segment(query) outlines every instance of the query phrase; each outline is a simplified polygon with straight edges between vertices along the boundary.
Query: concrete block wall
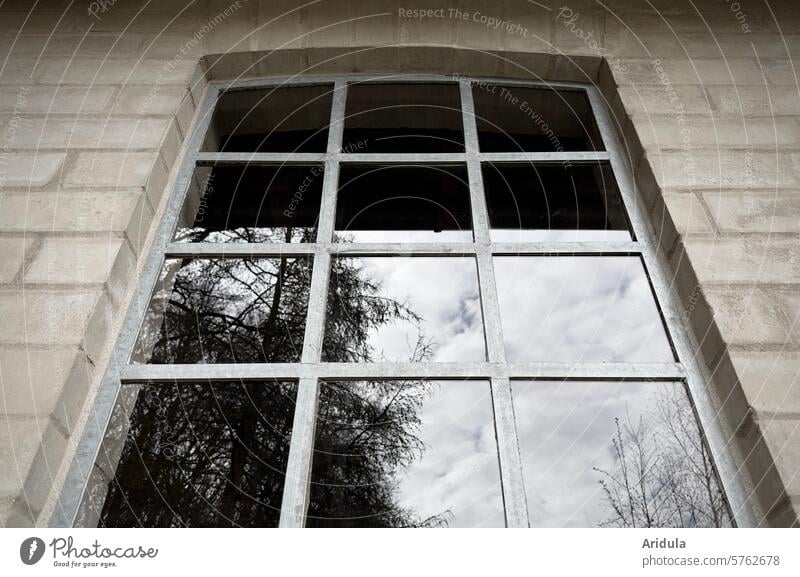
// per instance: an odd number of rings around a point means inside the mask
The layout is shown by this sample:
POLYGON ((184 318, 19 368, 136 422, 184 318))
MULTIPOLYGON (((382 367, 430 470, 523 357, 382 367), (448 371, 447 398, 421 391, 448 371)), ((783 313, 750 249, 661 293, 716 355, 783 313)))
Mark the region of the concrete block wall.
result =
POLYGON ((207 79, 277 75, 374 72, 406 72, 578 80, 600 85, 626 143, 636 179, 696 342, 762 525, 796 525, 800 502, 800 331, 796 324, 800 300, 800 97, 792 58, 800 52, 800 11, 788 0, 770 2, 770 8, 721 1, 657 0, 562 1, 452 2, 323 0, 310 6, 283 0, 50 1, 37 4, 8 0, 0 8, 0 320, 0 524, 46 525, 136 278, 136 271, 207 79), (443 10, 423 19, 403 16, 400 10, 443 10))

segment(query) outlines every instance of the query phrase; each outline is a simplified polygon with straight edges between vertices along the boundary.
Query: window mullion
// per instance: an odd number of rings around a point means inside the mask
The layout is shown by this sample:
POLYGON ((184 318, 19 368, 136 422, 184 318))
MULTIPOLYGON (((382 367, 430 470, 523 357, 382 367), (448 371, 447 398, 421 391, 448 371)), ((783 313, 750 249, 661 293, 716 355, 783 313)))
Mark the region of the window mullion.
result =
POLYGON ((282 500, 279 527, 284 528, 296 528, 303 527, 308 506, 309 487, 311 472, 317 408, 319 383, 316 377, 300 379, 293 423, 291 439, 282 500))
POLYGON ((350 363, 330 362, 317 364, 305 363, 166 364, 149 364, 129 365, 122 370, 123 382, 159 381, 164 382, 193 382, 199 380, 292 380, 316 377, 327 379, 357 380, 362 379, 485 379, 497 377, 516 379, 561 380, 567 379, 619 380, 683 380, 687 375, 679 363, 495 363, 442 362, 433 361, 395 363, 389 362, 367 363, 350 363))
MULTIPOLYGON (((474 237, 477 247, 477 263, 488 358, 489 363, 504 365, 506 361, 505 348, 501 325, 501 318, 492 258, 487 205, 485 200, 479 152, 479 145, 471 83, 467 80, 460 80, 460 86, 465 145, 467 160, 474 237)), ((514 418, 509 380, 505 377, 494 376, 491 380, 494 418, 506 522, 507 527, 528 527, 528 515, 519 447, 514 418)))
POLYGON ((504 501, 506 522, 507 527, 519 528, 529 527, 528 512, 522 470, 522 461, 517 436, 509 378, 491 378, 491 386, 493 406, 495 418, 495 429, 498 447, 503 497, 504 501))
POLYGON ((467 160, 473 233, 477 247, 477 263, 488 358, 491 363, 505 363, 505 352, 500 319, 500 313, 491 258, 488 213, 484 193, 480 162, 478 154, 479 146, 471 87, 470 82, 462 80, 460 84, 464 135, 467 160))
MULTIPOLYGON (((332 242, 339 171, 338 158, 342 143, 347 84, 339 79, 335 84, 329 128, 317 238, 318 243, 315 250, 302 356, 302 364, 319 364, 324 333, 326 303, 331 261, 329 249, 332 242)), ((298 396, 281 508, 280 527, 303 527, 308 504, 308 500, 319 384, 316 374, 310 377, 300 379, 298 396)))

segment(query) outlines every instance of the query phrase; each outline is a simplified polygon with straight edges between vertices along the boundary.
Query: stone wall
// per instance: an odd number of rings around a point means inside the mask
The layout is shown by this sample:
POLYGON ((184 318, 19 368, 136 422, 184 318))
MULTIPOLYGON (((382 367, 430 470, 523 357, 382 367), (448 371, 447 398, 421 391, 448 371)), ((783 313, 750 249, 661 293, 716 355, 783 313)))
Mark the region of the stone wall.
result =
POLYGON ((800 366, 800 332, 795 323, 800 302, 800 90, 792 58, 800 53, 800 10, 789 0, 760 4, 746 2, 670 0, 549 1, 469 2, 321 1, 310 6, 279 0, 160 0, 48 1, 30 11, 30 2, 7 0, 0 9, 0 373, 3 406, 0 412, 0 524, 46 526, 136 278, 136 271, 208 79, 323 73, 406 72, 576 80, 600 85, 625 139, 637 182, 690 324, 759 517, 764 525, 796 525, 800 502, 800 387, 795 386, 800 366), (407 16, 414 9, 438 10, 423 19, 407 16))

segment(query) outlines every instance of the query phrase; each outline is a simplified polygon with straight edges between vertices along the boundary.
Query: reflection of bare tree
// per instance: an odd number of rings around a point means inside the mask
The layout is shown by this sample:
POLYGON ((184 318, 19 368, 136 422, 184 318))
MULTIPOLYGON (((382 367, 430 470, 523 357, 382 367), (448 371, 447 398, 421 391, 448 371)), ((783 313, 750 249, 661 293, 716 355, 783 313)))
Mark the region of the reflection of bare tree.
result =
MULTIPOLYGON (((128 435, 99 520, 105 526, 268 526, 277 524, 294 409, 295 384, 270 382, 146 385, 109 431, 108 439, 128 435)), ((296 362, 302 345, 310 278, 309 262, 300 258, 200 259, 182 261, 169 282, 164 281, 157 296, 159 321, 144 326, 138 354, 160 363, 233 362, 296 362)), ((324 384, 320 397, 314 477, 319 486, 342 486, 343 491, 324 491, 313 494, 312 514, 325 517, 352 516, 353 511, 367 512, 362 524, 388 526, 436 525, 447 522, 444 516, 421 520, 397 503, 396 475, 421 455, 424 448, 418 437, 419 409, 429 394, 429 386, 418 381, 324 384), (325 455, 358 454, 356 459, 327 459, 325 455)), ((370 330, 397 319, 420 320, 408 307, 382 295, 379 283, 364 276, 351 260, 334 260, 331 285, 337 296, 328 303, 323 357, 329 361, 365 361, 373 355, 367 339, 370 330)), ((421 338, 414 355, 423 358, 429 350, 421 338)))
POLYGON ((155 363, 289 362, 298 360, 302 346, 310 276, 310 263, 306 258, 284 258, 256 259, 202 259, 167 262, 167 268, 179 265, 170 282, 164 281, 155 296, 140 338, 138 354, 155 363))
POLYGON ((716 527, 731 526, 726 504, 718 484, 711 460, 696 418, 682 386, 674 386, 659 391, 655 409, 636 420, 615 418, 616 433, 610 444, 615 463, 613 470, 595 469, 604 477, 599 481, 605 491, 607 503, 612 512, 609 518, 599 525, 617 527, 716 527))
POLYGON ((244 227, 216 229, 199 226, 194 226, 190 228, 180 227, 176 233, 175 242, 239 243, 303 243, 314 242, 316 237, 316 227, 294 227, 290 226, 282 227, 244 227))

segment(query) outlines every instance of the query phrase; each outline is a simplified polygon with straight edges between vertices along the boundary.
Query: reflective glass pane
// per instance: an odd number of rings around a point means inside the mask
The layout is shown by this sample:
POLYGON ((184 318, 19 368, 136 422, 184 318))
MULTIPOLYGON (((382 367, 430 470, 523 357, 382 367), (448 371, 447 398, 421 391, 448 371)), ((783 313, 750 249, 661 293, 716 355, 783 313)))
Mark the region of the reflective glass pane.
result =
POLYGON ((495 242, 622 241, 631 240, 628 223, 620 194, 609 166, 604 164, 501 164, 484 163, 482 167, 485 194, 489 214, 491 239, 495 242))
POLYGON ((203 150, 227 152, 326 152, 331 109, 333 85, 321 85, 226 91, 219 97, 204 145, 203 150))
POLYGON ((336 230, 339 241, 371 242, 470 242, 472 238, 468 180, 466 166, 405 166, 401 165, 385 166, 343 165, 341 169, 336 214, 336 230))
POLYGON ((321 383, 307 527, 496 527, 505 525, 489 384, 481 381, 446 382, 399 381, 321 383))
POLYGON ((362 258, 337 258, 332 261, 322 358, 328 362, 482 361, 486 358, 476 262, 473 258, 449 257, 444 258, 422 257, 366 257, 362 258))
POLYGON ((553 257, 495 257, 494 264, 507 358, 511 362, 671 362, 675 359, 641 261, 638 257, 580 257, 557 256, 553 257))
POLYGON ((460 107, 460 95, 458 84, 419 84, 389 83, 385 84, 350 84, 348 90, 344 130, 343 151, 350 153, 396 153, 400 152, 429 153, 464 152, 463 125, 460 107))
POLYGON ((257 242, 315 242, 324 172, 322 166, 263 166, 249 164, 235 165, 200 166, 196 169, 191 181, 174 237, 176 242, 212 242, 216 243, 257 242))
POLYGON ((514 382, 512 386, 514 410, 517 423, 531 526, 541 527, 728 527, 731 521, 694 413, 683 385, 679 383, 647 382, 514 382))
POLYGON ((227 258, 223 259, 167 259, 152 297, 132 358, 134 362, 154 363, 220 363, 295 362, 300 360, 303 342, 311 273, 311 260, 307 258, 263 258, 255 259, 227 258))
POLYGON ((559 90, 490 84, 483 82, 472 85, 480 149, 484 152, 518 152, 522 151, 539 152, 588 151, 604 149, 586 93, 582 91, 559 90))
POLYGON ((98 467, 110 479, 99 525, 109 527, 274 527, 278 524, 296 395, 296 384, 282 382, 206 383, 188 384, 124 385, 101 451, 98 467))

